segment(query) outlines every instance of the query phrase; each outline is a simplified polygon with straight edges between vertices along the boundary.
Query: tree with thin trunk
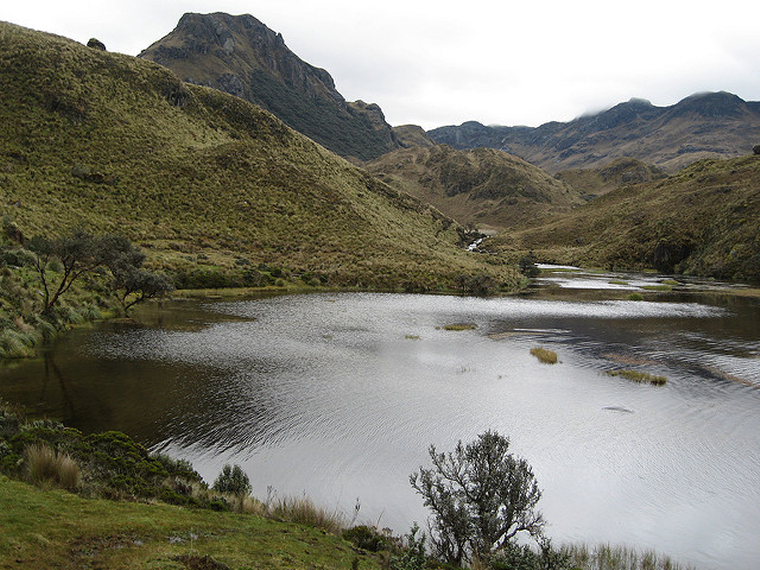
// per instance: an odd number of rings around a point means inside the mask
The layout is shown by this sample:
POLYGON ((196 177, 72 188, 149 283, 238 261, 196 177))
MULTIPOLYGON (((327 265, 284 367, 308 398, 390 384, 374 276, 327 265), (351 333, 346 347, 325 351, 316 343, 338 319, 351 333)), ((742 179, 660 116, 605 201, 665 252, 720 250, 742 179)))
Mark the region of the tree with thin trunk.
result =
POLYGON ((54 239, 50 239, 40 236, 35 236, 30 242, 28 247, 35 254, 33 263, 42 283, 44 299, 43 314, 50 315, 59 300, 71 287, 75 281, 85 274, 93 272, 102 264, 101 252, 97 238, 82 230, 76 230, 70 235, 54 239), (50 267, 54 260, 60 262, 60 269, 55 277, 51 276, 50 267))
POLYGON ((542 515, 536 509, 541 493, 529 464, 523 459, 514 457, 509 451, 509 439, 492 430, 479 435, 476 441, 464 445, 460 440, 453 452, 440 454, 432 444, 428 451, 433 464, 433 469, 421 468, 410 476, 411 485, 423 498, 424 505, 431 509, 432 517, 429 523, 432 544, 443 559, 458 566, 475 559, 482 559, 511 545, 518 533, 526 533, 535 538, 540 537, 545 523, 542 515))

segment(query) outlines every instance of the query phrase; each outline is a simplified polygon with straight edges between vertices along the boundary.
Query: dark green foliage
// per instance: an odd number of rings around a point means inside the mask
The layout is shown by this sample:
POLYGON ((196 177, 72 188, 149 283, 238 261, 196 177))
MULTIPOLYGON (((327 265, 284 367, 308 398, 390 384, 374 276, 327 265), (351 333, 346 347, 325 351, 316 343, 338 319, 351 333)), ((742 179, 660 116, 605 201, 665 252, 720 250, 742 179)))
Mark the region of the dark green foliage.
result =
POLYGON ((221 472, 213 484, 213 489, 218 492, 236 495, 247 495, 251 493, 252 489, 249 478, 238 464, 233 465, 225 464, 221 472))
POLYGON ((522 257, 519 261, 519 268, 521 273, 525 276, 529 278, 533 278, 537 277, 540 273, 540 269, 536 265, 536 257, 533 251, 522 257))
POLYGON ((228 510, 228 505, 219 503, 218 498, 210 497, 195 498, 192 493, 192 485, 204 486, 200 476, 187 461, 174 459, 164 455, 152 455, 142 446, 123 433, 112 431, 85 436, 79 431, 52 420, 39 420, 24 422, 13 412, 6 407, 0 406, 0 466, 7 475, 20 476, 24 467, 24 451, 34 445, 48 446, 60 453, 65 453, 75 460, 82 470, 84 479, 83 493, 111 498, 154 498, 185 505, 228 510))
POLYGON ((462 295, 485 296, 490 296, 495 294, 499 289, 499 284, 492 276, 484 274, 479 274, 475 275, 459 275, 456 280, 462 295))
POLYGON ((427 567, 428 558, 425 545, 426 539, 424 533, 420 533, 419 527, 415 521, 408 534, 404 538, 403 544, 399 555, 392 557, 391 562, 391 570, 422 570, 427 567))
POLYGON ((538 552, 536 552, 527 545, 508 544, 505 548, 488 558, 489 567, 493 570, 569 570, 574 567, 571 563, 569 555, 552 547, 551 541, 547 539, 540 542, 538 552))
POLYGON ((391 550, 395 548, 394 542, 390 536, 380 532, 374 527, 363 525, 358 525, 346 530, 342 532, 342 537, 362 549, 373 552, 378 552, 384 550, 391 550))
POLYGON ((433 511, 430 523, 432 544, 439 555, 448 562, 459 565, 474 558, 482 558, 507 547, 518 533, 523 532, 535 537, 540 536, 545 522, 536 507, 541 494, 530 467, 524 459, 515 458, 509 451, 509 439, 489 430, 478 436, 477 440, 466 445, 460 441, 452 453, 438 453, 432 444, 429 451, 433 469, 422 468, 410 476, 411 485, 423 498, 424 505, 433 511))

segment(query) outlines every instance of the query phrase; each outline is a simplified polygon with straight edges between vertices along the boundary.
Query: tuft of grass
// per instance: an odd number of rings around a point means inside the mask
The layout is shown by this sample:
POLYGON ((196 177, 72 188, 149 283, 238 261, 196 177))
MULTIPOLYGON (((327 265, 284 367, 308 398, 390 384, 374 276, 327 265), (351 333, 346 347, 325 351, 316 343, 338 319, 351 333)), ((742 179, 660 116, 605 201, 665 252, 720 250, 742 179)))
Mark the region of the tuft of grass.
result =
POLYGON ((556 364, 558 361, 558 356, 556 352, 540 347, 535 347, 530 350, 531 355, 535 356, 540 362, 547 364, 556 364))
POLYGON ((634 301, 642 301, 644 300, 644 296, 640 293, 632 293, 627 296, 628 301, 629 300, 634 301))
POLYGON ((647 373, 629 369, 621 369, 623 370, 606 371, 607 374, 614 377, 623 377, 632 381, 640 383, 649 383, 653 385, 660 386, 665 385, 668 381, 666 377, 654 375, 647 373))
POLYGON ((405 339, 410 340, 420 340, 421 337, 418 335, 406 334, 405 337, 405 339))
POLYGON ((574 544, 570 545, 564 545, 560 548, 561 553, 569 557, 570 567, 580 570, 695 570, 691 565, 684 565, 674 561, 670 557, 662 555, 650 550, 642 551, 633 548, 622 546, 612 546, 608 544, 602 544, 591 547, 584 544, 574 544))
POLYGON ((301 497, 287 497, 278 500, 270 510, 270 516, 276 519, 305 525, 321 529, 329 533, 338 535, 344 530, 346 523, 344 516, 337 511, 331 511, 316 505, 309 497, 303 496, 301 497))
POLYGON ((663 284, 658 284, 656 285, 646 285, 642 287, 642 289, 650 291, 664 291, 662 292, 672 291, 672 287, 671 285, 663 284))
POLYGON ((630 284, 626 281, 622 280, 611 280, 607 283, 614 285, 628 285, 630 284))
POLYGON ((477 325, 472 323, 452 323, 454 324, 449 324, 442 326, 443 330, 450 331, 458 331, 473 330, 477 328, 477 325))
POLYGON ((682 284, 678 281, 673 279, 666 279, 662 281, 663 284, 673 286, 678 286, 682 284))
POLYGON ((59 452, 44 444, 35 444, 26 448, 24 456, 27 469, 27 477, 30 482, 41 487, 53 486, 68 490, 75 490, 81 484, 81 472, 78 463, 67 454, 59 452))

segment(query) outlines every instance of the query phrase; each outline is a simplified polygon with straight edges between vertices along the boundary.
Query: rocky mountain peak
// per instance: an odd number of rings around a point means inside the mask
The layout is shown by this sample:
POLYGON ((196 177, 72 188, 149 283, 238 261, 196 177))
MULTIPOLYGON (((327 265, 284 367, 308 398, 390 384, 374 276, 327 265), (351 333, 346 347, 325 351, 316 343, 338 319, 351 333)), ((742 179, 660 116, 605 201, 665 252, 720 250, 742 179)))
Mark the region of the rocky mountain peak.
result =
POLYGON ((223 13, 202 14, 186 13, 172 32, 143 51, 140 56, 170 68, 184 80, 217 88, 260 105, 276 115, 290 126, 343 156, 368 160, 400 146, 377 105, 363 103, 349 104, 335 88, 334 80, 328 72, 303 61, 287 47, 282 36, 251 15, 235 16, 223 13))

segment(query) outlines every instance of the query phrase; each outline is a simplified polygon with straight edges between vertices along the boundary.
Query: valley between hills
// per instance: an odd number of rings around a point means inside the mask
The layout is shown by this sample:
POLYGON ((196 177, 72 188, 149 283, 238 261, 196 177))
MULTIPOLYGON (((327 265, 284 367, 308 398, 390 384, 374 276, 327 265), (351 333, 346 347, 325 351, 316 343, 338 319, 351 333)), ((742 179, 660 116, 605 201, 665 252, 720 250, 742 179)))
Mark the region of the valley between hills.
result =
MULTIPOLYGON (((134 57, 108 51, 99 41, 88 45, 0 21, 0 215, 0 359, 4 362, 37 358, 57 335, 90 322, 130 316, 131 304, 177 291, 174 298, 297 292, 370 292, 439 294, 486 297, 517 295, 529 287, 538 262, 619 271, 647 271, 752 284, 760 284, 760 104, 725 92, 696 94, 666 108, 638 98, 566 123, 552 122, 536 127, 486 125, 473 121, 426 131, 417 125, 390 126, 378 104, 344 100, 329 72, 301 60, 277 33, 251 15, 184 14, 175 29, 134 57), (80 235, 124 238, 143 279, 135 284, 91 252, 61 253, 51 245, 80 235), (60 300, 54 307, 47 288, 60 279, 60 300), (150 294, 145 283, 160 283, 150 294)), ((0 544, 0 558, 23 567, 107 567, 228 568, 254 562, 265 568, 451 568, 423 558, 413 534, 403 539, 374 529, 366 536, 345 535, 323 509, 319 522, 301 520, 296 513, 245 496, 214 495, 190 464, 151 454, 137 442, 116 432, 87 435, 54 422, 27 420, 21 411, 0 402, 0 469, 0 525, 13 529, 0 544), (92 471, 76 496, 59 490, 40 493, 19 481, 29 445, 55 442, 92 471), (123 495, 113 482, 116 472, 133 490, 123 495), (108 501, 126 498, 171 504, 175 506, 108 501), (197 556, 192 544, 201 537, 207 556, 197 556), (250 533, 262 539, 259 545, 246 540, 250 533)), ((434 330, 475 330, 475 323, 437 325, 434 330)), ((405 341, 421 340, 410 332, 405 341)))

